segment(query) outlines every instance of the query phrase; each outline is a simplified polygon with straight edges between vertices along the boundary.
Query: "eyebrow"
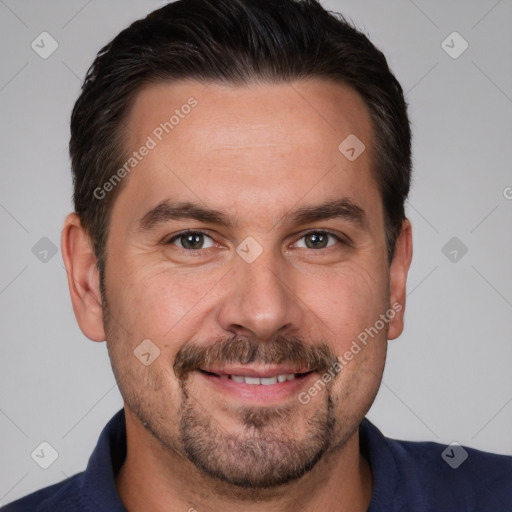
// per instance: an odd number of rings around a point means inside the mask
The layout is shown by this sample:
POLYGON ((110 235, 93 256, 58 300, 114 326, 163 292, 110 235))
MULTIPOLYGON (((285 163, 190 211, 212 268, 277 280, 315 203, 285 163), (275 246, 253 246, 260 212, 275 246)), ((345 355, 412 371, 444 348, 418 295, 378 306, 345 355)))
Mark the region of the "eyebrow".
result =
MULTIPOLYGON (((228 228, 234 227, 236 223, 223 213, 217 210, 201 206, 191 202, 173 202, 169 199, 165 199, 152 209, 147 212, 137 223, 136 231, 142 232, 154 230, 160 225, 173 220, 192 219, 201 222, 214 224, 228 228)), ((346 197, 316 205, 304 206, 291 213, 289 218, 285 219, 285 223, 294 225, 311 223, 323 220, 338 218, 346 220, 361 228, 365 228, 367 224, 367 218, 364 210, 351 199, 347 197, 346 197)))
POLYGON ((294 224, 306 224, 329 219, 340 218, 350 222, 360 228, 367 228, 367 217, 364 209, 351 199, 347 197, 338 199, 317 205, 302 207, 295 211, 288 222, 294 224))
POLYGON ((168 199, 162 201, 155 207, 146 213, 137 223, 137 231, 149 231, 153 230, 162 224, 172 220, 189 219, 193 219, 202 222, 216 224, 225 227, 233 227, 233 224, 225 214, 216 210, 208 208, 189 202, 172 202, 168 199))

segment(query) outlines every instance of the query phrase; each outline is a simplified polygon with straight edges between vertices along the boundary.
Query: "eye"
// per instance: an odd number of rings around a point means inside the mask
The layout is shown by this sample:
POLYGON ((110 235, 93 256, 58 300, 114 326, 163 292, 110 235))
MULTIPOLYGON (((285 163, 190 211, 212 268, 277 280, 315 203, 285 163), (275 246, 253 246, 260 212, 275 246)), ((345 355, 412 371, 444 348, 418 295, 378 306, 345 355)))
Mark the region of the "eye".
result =
POLYGON ((204 233, 200 232, 190 231, 188 232, 182 233, 170 239, 167 243, 170 244, 176 245, 181 248, 187 250, 198 250, 205 249, 215 246, 214 242, 212 238, 204 233))
POLYGON ((328 232, 322 231, 313 231, 315 232, 310 232, 302 236, 296 244, 295 243, 296 247, 311 249, 323 249, 334 245, 338 242, 343 242, 340 238, 333 234, 328 232))

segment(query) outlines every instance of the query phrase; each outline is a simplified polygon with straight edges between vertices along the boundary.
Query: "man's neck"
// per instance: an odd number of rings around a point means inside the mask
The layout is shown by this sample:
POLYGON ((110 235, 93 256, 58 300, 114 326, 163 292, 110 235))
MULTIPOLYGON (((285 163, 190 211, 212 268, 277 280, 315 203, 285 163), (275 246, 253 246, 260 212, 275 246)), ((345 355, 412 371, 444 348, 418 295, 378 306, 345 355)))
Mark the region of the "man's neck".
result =
POLYGON ((203 473, 182 456, 165 450, 139 423, 127 414, 126 418, 127 434, 127 457, 116 478, 116 485, 123 504, 129 512, 158 512, 191 511, 206 512, 222 510, 226 512, 251 512, 263 510, 277 512, 336 510, 350 512, 366 512, 371 500, 372 476, 368 461, 360 454, 358 431, 350 438, 341 450, 323 456, 314 468, 299 480, 276 489, 248 490, 222 483, 203 473))

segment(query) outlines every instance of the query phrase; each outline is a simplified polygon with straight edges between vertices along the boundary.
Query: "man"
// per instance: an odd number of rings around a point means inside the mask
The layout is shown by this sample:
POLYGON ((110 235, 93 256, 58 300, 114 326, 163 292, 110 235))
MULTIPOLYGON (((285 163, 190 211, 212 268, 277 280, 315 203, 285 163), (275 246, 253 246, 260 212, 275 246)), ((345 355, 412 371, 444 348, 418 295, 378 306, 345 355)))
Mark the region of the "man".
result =
POLYGON ((313 1, 273 0, 181 0, 158 10, 127 28, 99 53, 88 74, 72 115, 70 150, 73 168, 75 212, 67 217, 62 234, 62 248, 75 315, 83 333, 95 342, 105 340, 125 407, 106 426, 85 472, 28 496, 6 507, 5 511, 225 511, 238 510, 315 511, 500 511, 512 508, 512 458, 465 448, 468 458, 455 470, 441 458, 444 445, 387 440, 365 417, 380 386, 388 342, 402 333, 407 275, 412 255, 411 227, 403 212, 411 173, 410 132, 403 93, 381 53, 360 33, 313 1))

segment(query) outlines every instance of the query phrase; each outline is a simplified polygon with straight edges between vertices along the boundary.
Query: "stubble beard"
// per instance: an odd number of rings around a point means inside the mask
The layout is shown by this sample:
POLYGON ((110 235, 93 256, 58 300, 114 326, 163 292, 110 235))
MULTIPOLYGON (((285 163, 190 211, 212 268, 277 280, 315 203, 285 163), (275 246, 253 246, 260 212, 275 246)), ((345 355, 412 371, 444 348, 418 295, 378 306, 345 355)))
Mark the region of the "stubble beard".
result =
POLYGON ((178 412, 178 433, 173 433, 170 427, 172 420, 166 421, 169 415, 164 402, 145 400, 137 388, 137 383, 145 382, 153 392, 161 388, 161 375, 146 375, 149 379, 142 378, 143 373, 130 371, 130 367, 122 363, 134 354, 124 352, 118 329, 110 318, 108 304, 104 298, 103 302, 104 324, 107 335, 107 345, 115 377, 125 402, 141 423, 171 456, 185 457, 202 473, 214 479, 223 490, 230 489, 239 496, 241 491, 253 496, 266 489, 271 490, 297 480, 312 470, 328 451, 340 451, 357 428, 357 423, 341 428, 336 416, 331 390, 326 388, 324 396, 317 396, 316 407, 307 407, 298 403, 277 408, 261 407, 239 407, 230 411, 236 415, 236 424, 243 426, 236 432, 228 432, 213 415, 187 389, 186 379, 181 382, 181 405, 178 412), (293 427, 297 424, 302 425, 302 431, 293 427))
POLYGON ((312 469, 331 446, 335 427, 334 409, 330 395, 326 397, 321 411, 301 411, 302 405, 298 405, 276 408, 260 407, 240 407, 230 412, 236 416, 236 424, 243 426, 236 432, 229 432, 189 394, 184 387, 179 426, 180 442, 187 457, 195 466, 208 475, 224 483, 229 484, 245 489, 259 489, 274 488, 297 480, 312 469), (293 424, 304 423, 305 431, 293 430, 293 424), (309 418, 305 419, 299 417, 302 413, 309 418))

